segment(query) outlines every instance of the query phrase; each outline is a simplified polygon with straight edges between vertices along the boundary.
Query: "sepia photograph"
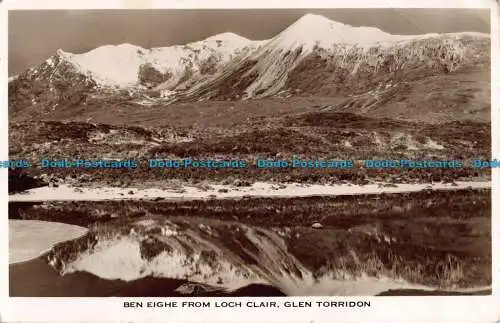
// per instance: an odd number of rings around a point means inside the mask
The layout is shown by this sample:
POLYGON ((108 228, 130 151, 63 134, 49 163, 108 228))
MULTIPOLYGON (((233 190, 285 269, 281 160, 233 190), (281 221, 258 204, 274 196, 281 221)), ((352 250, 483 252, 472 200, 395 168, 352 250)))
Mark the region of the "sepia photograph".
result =
POLYGON ((359 8, 355 9, 283 9, 9 10, 8 15, 8 159, 1 167, 8 168, 9 292, 10 297, 46 297, 425 296, 492 295, 491 168, 500 166, 500 161, 492 160, 490 9, 359 8))

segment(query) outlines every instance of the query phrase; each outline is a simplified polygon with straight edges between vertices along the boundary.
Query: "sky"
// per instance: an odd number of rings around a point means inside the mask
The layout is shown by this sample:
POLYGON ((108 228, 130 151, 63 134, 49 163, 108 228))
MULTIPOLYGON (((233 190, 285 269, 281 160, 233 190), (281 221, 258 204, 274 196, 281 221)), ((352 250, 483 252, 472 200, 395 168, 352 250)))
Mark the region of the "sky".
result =
POLYGON ((29 68, 39 64, 52 55, 60 48, 67 52, 82 53, 103 45, 129 43, 147 48, 174 45, 201 40, 213 35, 224 32, 232 32, 253 40, 270 39, 306 13, 320 14, 333 20, 354 26, 366 26, 375 27, 393 34, 414 34, 471 31, 490 33, 490 14, 488 9, 307 9, 239 9, 237 10, 23 10, 9 12, 9 76, 15 75, 29 68))

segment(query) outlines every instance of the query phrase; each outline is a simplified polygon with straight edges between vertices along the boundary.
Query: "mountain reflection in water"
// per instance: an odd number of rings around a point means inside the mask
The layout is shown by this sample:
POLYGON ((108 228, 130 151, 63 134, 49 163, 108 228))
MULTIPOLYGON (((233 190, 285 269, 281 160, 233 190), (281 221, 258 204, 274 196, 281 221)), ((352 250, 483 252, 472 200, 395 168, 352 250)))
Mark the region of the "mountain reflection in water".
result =
MULTIPOLYGON (((71 296, 75 297, 124 296, 150 297, 161 296, 269 296, 322 295, 438 295, 432 289, 402 281, 363 276, 355 279, 340 279, 334 267, 326 271, 324 266, 312 266, 294 246, 304 236, 311 234, 317 237, 320 243, 323 235, 333 236, 341 234, 339 230, 326 230, 255 227, 236 222, 209 219, 178 217, 148 217, 139 219, 114 221, 93 226, 86 235, 80 238, 58 244, 42 257, 10 266, 10 296, 71 296)), ((462 293, 437 292, 449 295, 462 293)), ((380 242, 384 238, 373 237, 380 242)), ((318 248, 312 244, 308 248, 318 248)))

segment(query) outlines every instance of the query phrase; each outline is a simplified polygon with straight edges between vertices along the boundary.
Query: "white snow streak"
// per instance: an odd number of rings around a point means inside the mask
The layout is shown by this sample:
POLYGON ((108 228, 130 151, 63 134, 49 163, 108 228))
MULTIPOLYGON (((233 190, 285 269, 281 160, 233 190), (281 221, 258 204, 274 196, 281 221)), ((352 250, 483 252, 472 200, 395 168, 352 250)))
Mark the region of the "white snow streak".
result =
POLYGON ((162 198, 167 199, 204 199, 213 197, 220 198, 265 197, 289 197, 312 196, 347 195, 391 193, 416 192, 429 188, 435 190, 444 190, 474 188, 491 188, 491 182, 461 182, 457 181, 455 185, 444 183, 422 184, 398 184, 394 187, 385 187, 383 183, 378 183, 366 185, 352 185, 348 184, 326 185, 316 184, 312 185, 300 184, 285 184, 279 187, 272 183, 258 182, 249 187, 235 187, 228 185, 211 185, 211 190, 202 190, 196 187, 180 186, 181 191, 153 188, 147 189, 110 187, 106 188, 75 188, 68 185, 61 185, 57 187, 42 187, 33 189, 23 193, 14 194, 9 196, 9 201, 14 202, 26 201, 65 200, 103 200, 142 199, 162 198), (227 189, 226 194, 218 191, 222 190, 227 189))

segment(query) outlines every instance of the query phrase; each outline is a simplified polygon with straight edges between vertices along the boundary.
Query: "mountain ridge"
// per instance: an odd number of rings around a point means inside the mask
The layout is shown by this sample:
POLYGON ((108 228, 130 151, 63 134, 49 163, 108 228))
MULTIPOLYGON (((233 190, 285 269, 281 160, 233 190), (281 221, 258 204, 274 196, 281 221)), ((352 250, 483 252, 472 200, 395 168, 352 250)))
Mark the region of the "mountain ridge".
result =
POLYGON ((151 65, 157 71, 161 73, 182 74, 183 69, 190 68, 195 72, 202 68, 202 64, 216 64, 219 60, 222 65, 229 60, 233 59, 248 47, 257 46, 259 42, 254 42, 233 33, 225 33, 212 36, 200 41, 188 43, 184 45, 177 45, 147 49, 140 46, 125 43, 117 45, 104 45, 82 54, 73 54, 59 50, 57 54, 62 55, 70 62, 80 67, 82 72, 90 75, 103 85, 117 86, 123 88, 140 85, 140 67, 147 64, 151 65))
MULTIPOLYGON (((36 110, 43 106, 43 114, 49 114, 59 107, 86 104, 103 98, 147 106, 197 101, 262 99, 267 97, 316 96, 330 97, 341 96, 350 97, 384 89, 388 91, 408 81, 448 74, 473 68, 485 70, 484 81, 489 67, 489 34, 471 32, 413 35, 393 35, 372 27, 355 27, 328 19, 320 15, 308 14, 302 17, 269 40, 250 40, 231 32, 221 33, 196 42, 180 45, 147 49, 131 44, 105 45, 82 54, 74 54, 59 50, 40 65, 11 78, 9 84, 9 101, 10 111, 15 113, 23 109, 36 110)), ((481 88, 481 93, 489 90, 481 88)), ((368 100, 378 100, 376 96, 368 100)))

